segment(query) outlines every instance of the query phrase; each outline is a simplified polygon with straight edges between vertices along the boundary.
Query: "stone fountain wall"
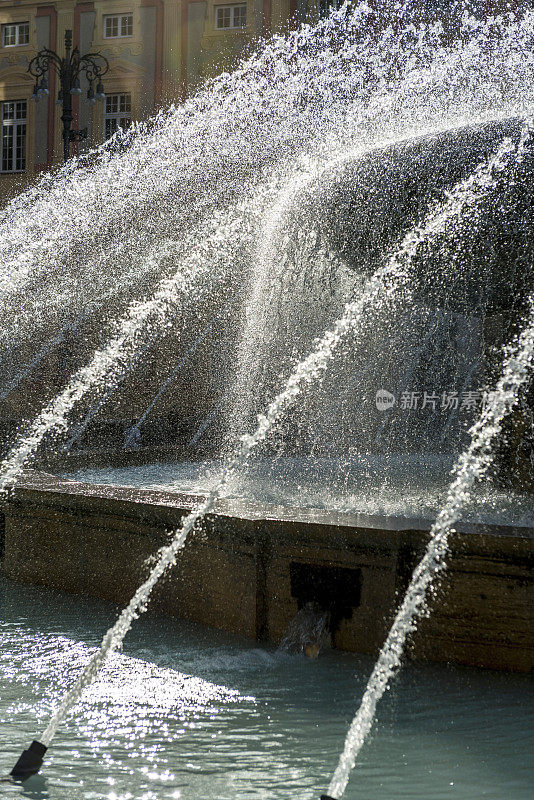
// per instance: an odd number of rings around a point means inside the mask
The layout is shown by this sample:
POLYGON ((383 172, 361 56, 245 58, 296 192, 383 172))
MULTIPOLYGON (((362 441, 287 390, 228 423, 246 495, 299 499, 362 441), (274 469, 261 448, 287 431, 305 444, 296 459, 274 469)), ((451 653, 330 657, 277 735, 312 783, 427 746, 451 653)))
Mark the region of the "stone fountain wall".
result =
MULTIPOLYGON (((190 538, 174 569, 156 586, 151 609, 264 641, 277 642, 314 585, 321 585, 320 592, 344 592, 346 609, 333 641, 337 648, 376 655, 385 637, 396 606, 406 588, 413 567, 424 550, 430 525, 426 521, 357 516, 221 500, 203 529, 190 538)), ((4 506, 5 526, 3 573, 12 579, 125 604, 147 573, 146 560, 159 548, 198 498, 161 492, 79 484, 40 473, 28 473, 4 506)), ((454 538, 448 571, 432 603, 430 616, 421 622, 408 650, 408 657, 498 669, 528 671, 534 668, 534 587, 532 529, 489 526, 464 526, 454 538)))

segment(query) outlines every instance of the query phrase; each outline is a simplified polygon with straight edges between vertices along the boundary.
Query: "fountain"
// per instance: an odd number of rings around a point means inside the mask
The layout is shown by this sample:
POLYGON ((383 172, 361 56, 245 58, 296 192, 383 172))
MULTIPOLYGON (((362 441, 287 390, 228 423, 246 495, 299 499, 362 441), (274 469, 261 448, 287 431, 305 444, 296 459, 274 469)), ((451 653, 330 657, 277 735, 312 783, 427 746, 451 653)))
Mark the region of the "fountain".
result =
MULTIPOLYGON (((532 97, 529 49, 534 23, 532 12, 477 20, 467 14, 456 28, 411 21, 409 6, 393 21, 365 6, 345 5, 314 27, 273 39, 236 71, 209 84, 196 97, 95 153, 90 164, 70 163, 10 204, 0 215, 2 262, 10 265, 0 284, 5 380, 0 394, 13 416, 0 474, 0 490, 7 495, 4 571, 12 577, 71 588, 78 586, 76 556, 69 555, 70 585, 51 543, 45 573, 38 558, 32 565, 17 544, 20 508, 33 507, 70 544, 65 517, 112 514, 123 519, 142 508, 140 525, 161 512, 173 534, 159 537, 159 550, 142 575, 147 540, 131 551, 135 567, 124 585, 123 554, 98 561, 97 592, 123 601, 129 578, 139 588, 57 705, 43 734, 13 768, 16 778, 36 772, 55 733, 156 591, 162 604, 168 568, 189 560, 201 527, 207 529, 210 568, 228 577, 237 564, 253 577, 250 601, 206 618, 180 597, 182 611, 197 619, 270 639, 297 606, 313 605, 324 629, 327 596, 337 597, 333 642, 375 654, 385 640, 328 791, 340 797, 387 688, 448 559, 450 534, 457 530, 462 548, 498 548, 505 564, 527 561, 533 516, 528 462, 521 474, 506 474, 530 433, 515 404, 527 409, 533 345, 531 247, 532 97), (277 573, 275 548, 283 550, 290 599, 282 610, 272 608, 268 585, 277 573), (318 543, 313 564, 283 537, 293 528, 318 543), (381 600, 370 568, 388 575, 381 600), (106 447, 95 423, 107 413, 106 447), (22 472, 32 462, 57 476, 22 472), (342 557, 333 537, 350 540, 342 557), (76 206, 74 227, 64 196, 76 206), (503 424, 508 436, 496 453, 503 424), (38 368, 43 378, 27 389, 38 368)), ((496 653, 496 634, 480 642, 429 644, 428 657, 528 670, 533 664, 519 614, 516 628, 496 653)))

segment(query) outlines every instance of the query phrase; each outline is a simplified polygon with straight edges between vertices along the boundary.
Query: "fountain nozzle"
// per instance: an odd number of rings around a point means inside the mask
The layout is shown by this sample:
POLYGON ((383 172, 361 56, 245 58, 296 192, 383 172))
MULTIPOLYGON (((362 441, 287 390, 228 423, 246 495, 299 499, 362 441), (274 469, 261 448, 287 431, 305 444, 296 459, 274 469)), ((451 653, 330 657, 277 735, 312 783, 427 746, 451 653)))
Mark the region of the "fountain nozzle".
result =
POLYGON ((11 777, 17 780, 24 781, 33 775, 37 774, 42 766, 44 754, 46 753, 47 747, 39 741, 34 740, 26 751, 24 750, 10 773, 11 777))

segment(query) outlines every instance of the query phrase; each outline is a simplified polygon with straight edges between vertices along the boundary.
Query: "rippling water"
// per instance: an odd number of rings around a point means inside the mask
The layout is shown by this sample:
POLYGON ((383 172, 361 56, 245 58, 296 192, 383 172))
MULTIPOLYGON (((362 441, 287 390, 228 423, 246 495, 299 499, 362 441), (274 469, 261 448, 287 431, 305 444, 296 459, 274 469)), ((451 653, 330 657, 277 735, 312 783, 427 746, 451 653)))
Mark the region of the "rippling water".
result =
MULTIPOLYGON (((147 616, 137 621, 122 654, 112 657, 57 736, 45 760, 43 772, 21 786, 2 785, 2 796, 57 800, 159 800, 186 798, 193 800, 316 800, 327 785, 351 718, 374 660, 333 651, 314 662, 260 648, 250 641, 175 620, 147 616)), ((411 665, 400 677, 386 699, 371 742, 365 747, 346 794, 347 798, 434 800, 443 798, 531 800, 534 781, 534 766, 529 758, 534 742, 534 690, 529 677, 434 666, 411 665)), ((0 682, 0 775, 9 771, 23 748, 42 730, 53 707, 91 654, 117 611, 112 605, 0 580, 1 623, 0 682)))
MULTIPOLYGON (((348 458, 284 458, 252 460, 225 488, 225 496, 294 507, 326 509, 343 512, 430 519, 435 518, 445 500, 451 477, 452 457, 408 455, 395 457, 390 455, 387 459, 379 456, 364 456, 348 458)), ((199 462, 160 462, 138 466, 85 468, 63 473, 63 477, 82 482, 205 494, 220 480, 221 461, 199 462)), ((534 520, 534 498, 530 495, 518 495, 487 482, 474 489, 473 495, 465 505, 463 518, 469 521, 532 526, 534 520)))

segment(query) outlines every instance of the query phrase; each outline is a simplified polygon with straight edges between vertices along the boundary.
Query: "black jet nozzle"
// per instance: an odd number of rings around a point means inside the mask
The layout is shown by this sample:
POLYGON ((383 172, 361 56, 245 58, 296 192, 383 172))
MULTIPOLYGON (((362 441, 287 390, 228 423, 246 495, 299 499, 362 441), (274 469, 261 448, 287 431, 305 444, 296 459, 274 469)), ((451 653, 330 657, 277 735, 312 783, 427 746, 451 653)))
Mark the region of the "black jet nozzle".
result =
POLYGON ((35 739, 28 749, 23 751, 14 767, 10 773, 10 776, 17 780, 24 781, 33 775, 37 774, 42 766, 44 754, 46 753, 47 747, 35 739))
POLYGON ((321 795, 321 796, 320 800, 336 800, 336 798, 332 798, 331 796, 327 795, 321 795))

